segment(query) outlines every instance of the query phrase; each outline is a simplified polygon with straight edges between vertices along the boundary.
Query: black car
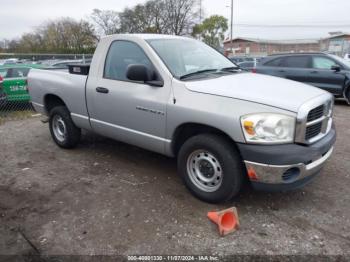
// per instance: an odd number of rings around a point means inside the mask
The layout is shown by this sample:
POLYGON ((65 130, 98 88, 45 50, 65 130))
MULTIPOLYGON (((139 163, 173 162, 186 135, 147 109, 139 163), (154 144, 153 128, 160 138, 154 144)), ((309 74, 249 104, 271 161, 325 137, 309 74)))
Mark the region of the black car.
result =
POLYGON ((330 92, 339 98, 344 97, 350 105, 350 62, 343 59, 337 56, 323 53, 299 53, 297 54, 282 54, 269 56, 264 59, 257 65, 256 70, 257 73, 265 74, 290 79, 312 85, 330 92))
POLYGON ((232 62, 236 63, 249 62, 253 62, 254 60, 254 58, 250 57, 245 57, 247 56, 242 57, 238 56, 234 56, 234 57, 229 58, 232 62))
POLYGON ((254 61, 245 61, 247 62, 242 62, 237 64, 240 68, 245 70, 252 71, 256 66, 256 62, 254 61))

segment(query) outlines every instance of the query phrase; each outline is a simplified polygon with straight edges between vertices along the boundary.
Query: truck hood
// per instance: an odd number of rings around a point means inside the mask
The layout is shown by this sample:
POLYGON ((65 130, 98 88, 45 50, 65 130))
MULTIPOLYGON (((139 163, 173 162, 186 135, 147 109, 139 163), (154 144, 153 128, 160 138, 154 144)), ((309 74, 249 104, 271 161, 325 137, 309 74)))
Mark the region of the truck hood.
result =
POLYGON ((325 91, 308 85, 293 81, 271 76, 249 73, 237 73, 239 74, 229 75, 211 79, 206 79, 206 81, 196 81, 186 82, 186 87, 191 91, 227 97, 259 103, 295 112, 298 112, 299 107, 304 103, 309 100, 325 93, 325 91))

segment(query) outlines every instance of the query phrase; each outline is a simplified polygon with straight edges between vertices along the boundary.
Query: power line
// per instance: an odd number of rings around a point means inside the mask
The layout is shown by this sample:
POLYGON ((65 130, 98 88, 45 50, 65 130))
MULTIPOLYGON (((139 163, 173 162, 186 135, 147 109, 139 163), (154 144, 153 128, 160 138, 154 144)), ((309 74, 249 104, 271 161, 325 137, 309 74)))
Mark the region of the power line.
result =
POLYGON ((297 24, 255 24, 235 24, 235 26, 246 27, 252 27, 271 28, 329 28, 336 27, 334 28, 345 27, 350 27, 350 24, 342 24, 334 25, 336 24, 328 25, 321 25, 303 24, 305 25, 297 24))

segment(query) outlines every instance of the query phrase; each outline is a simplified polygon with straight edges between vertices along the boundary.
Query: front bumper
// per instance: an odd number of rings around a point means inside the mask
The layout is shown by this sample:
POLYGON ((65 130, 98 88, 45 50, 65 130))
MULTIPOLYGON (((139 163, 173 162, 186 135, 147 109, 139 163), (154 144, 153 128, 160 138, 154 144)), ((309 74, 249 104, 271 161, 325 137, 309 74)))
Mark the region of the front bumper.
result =
POLYGON ((306 184, 321 171, 326 162, 331 156, 333 152, 333 148, 336 138, 336 133, 333 128, 328 135, 313 145, 308 146, 295 144, 266 146, 262 145, 249 145, 239 144, 238 146, 245 163, 248 175, 254 188, 261 190, 276 191, 284 191, 299 188, 306 184))

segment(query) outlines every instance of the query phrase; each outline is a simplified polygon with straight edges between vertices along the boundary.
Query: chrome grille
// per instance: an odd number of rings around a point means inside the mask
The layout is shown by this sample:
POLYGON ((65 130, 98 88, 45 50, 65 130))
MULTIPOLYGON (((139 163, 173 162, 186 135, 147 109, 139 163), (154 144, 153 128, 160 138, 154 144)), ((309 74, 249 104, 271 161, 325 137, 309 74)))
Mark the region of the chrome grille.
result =
POLYGON ((315 137, 321 133, 322 129, 322 122, 320 122, 316 124, 308 127, 306 129, 305 139, 308 140, 313 139, 311 138, 315 137))
POLYGON ((298 112, 296 129, 295 142, 305 144, 311 144, 323 138, 331 130, 332 120, 332 114, 333 98, 331 94, 325 94, 318 97, 307 102, 300 107, 298 112))
POLYGON ((317 107, 310 111, 308 115, 307 122, 310 122, 320 118, 324 115, 325 107, 325 105, 320 105, 322 106, 317 107))

